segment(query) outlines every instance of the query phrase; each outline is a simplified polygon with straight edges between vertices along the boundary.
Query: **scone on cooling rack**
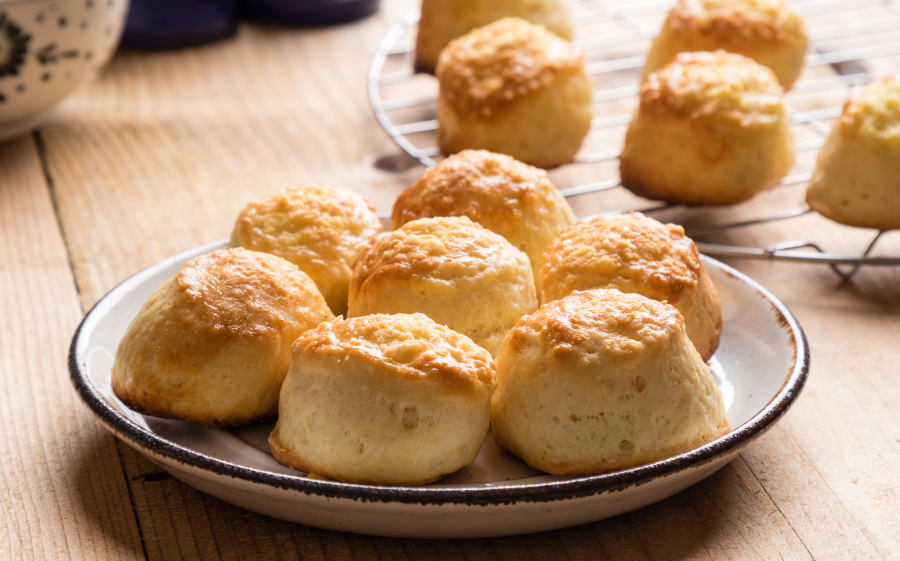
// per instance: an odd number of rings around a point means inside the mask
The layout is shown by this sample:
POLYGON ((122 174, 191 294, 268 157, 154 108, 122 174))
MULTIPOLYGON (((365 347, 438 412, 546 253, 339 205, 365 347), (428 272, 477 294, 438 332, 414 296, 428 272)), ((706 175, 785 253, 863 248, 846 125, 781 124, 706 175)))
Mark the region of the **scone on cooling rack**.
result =
POLYGON ((521 163, 510 157, 485 151, 466 150, 442 160, 435 168, 427 171, 398 197, 394 205, 391 220, 391 228, 396 230, 408 222, 421 218, 441 216, 465 216, 505 238, 529 257, 540 299, 539 275, 542 254, 564 229, 575 222, 575 215, 569 205, 549 179, 546 171, 521 163))
POLYGON ((373 207, 360 195, 347 188, 310 185, 297 185, 252 201, 239 213, 231 237, 231 245, 279 256, 291 262, 313 279, 334 314, 346 315, 349 281, 354 261, 382 229, 382 225, 373 207))
POLYGON ((291 344, 302 333, 334 317, 311 279, 294 265, 276 256, 240 249, 219 251, 193 259, 151 296, 128 327, 118 346, 112 374, 112 389, 128 407, 144 414, 222 426, 235 426, 274 418, 277 412, 278 394, 291 362, 291 344))
POLYGON ((293 468, 345 482, 380 485, 418 485, 432 482, 475 461, 489 427, 490 400, 495 388, 496 367, 490 355, 467 338, 419 314, 372 315, 329 322, 303 334, 294 344, 292 365, 281 391, 278 422, 269 439, 270 448, 277 461, 293 468))
POLYGON ((715 52, 680 53, 670 64, 651 74, 640 89, 639 105, 627 130, 620 160, 620 174, 623 185, 637 195, 652 199, 691 205, 726 205, 740 202, 776 184, 794 163, 794 145, 781 87, 771 70, 743 56, 719 50, 715 52))
POLYGON ((533 312, 538 306, 532 272, 528 257, 502 237, 463 217, 440 217, 415 220, 392 232, 380 235, 372 247, 362 254, 356 263, 350 285, 349 316, 356 317, 374 314, 423 313, 433 320, 469 337, 476 343, 495 355, 505 335, 523 315, 533 312))
POLYGON ((845 103, 842 114, 833 126, 818 156, 817 164, 808 187, 806 198, 810 207, 826 217, 847 225, 885 230, 900 229, 900 77, 889 77, 865 87, 845 103))
POLYGON ((570 40, 572 35, 569 13, 564 0, 422 0, 416 44, 415 69, 421 72, 434 73, 441 50, 452 40, 465 34, 474 29, 491 23, 505 17, 518 17, 545 27, 559 37, 570 40))
POLYGON ((808 41, 802 18, 785 0, 679 0, 669 13, 658 36, 654 40, 648 53, 641 77, 642 82, 654 71, 671 62, 676 54, 683 52, 712 51, 720 49, 749 57, 772 70, 785 90, 789 90, 802 70, 808 41))
POLYGON ((626 293, 635 293, 659 301, 664 301, 678 309, 684 319, 688 336, 703 359, 708 360, 718 347, 723 319, 718 293, 700 259, 699 252, 691 239, 685 236, 682 226, 661 223, 638 213, 619 216, 599 216, 577 223, 563 232, 544 254, 541 281, 545 302, 561 299, 574 291, 596 288, 614 288, 626 293))
POLYGON ((569 43, 546 30, 519 18, 504 18, 454 40, 442 51, 437 68, 439 86, 437 143, 444 154, 452 154, 465 149, 482 149, 509 155, 528 164, 545 168, 555 167, 572 160, 589 128, 591 119, 591 86, 585 73, 582 54, 569 43))
POLYGON ((702 360, 687 337, 683 319, 675 307, 634 294, 625 294, 615 290, 595 289, 575 293, 542 306, 535 314, 524 317, 508 335, 497 359, 497 389, 492 399, 492 428, 498 445, 523 459, 530 466, 556 475, 601 473, 648 464, 690 450, 728 433, 729 427, 722 398, 708 366, 702 360))

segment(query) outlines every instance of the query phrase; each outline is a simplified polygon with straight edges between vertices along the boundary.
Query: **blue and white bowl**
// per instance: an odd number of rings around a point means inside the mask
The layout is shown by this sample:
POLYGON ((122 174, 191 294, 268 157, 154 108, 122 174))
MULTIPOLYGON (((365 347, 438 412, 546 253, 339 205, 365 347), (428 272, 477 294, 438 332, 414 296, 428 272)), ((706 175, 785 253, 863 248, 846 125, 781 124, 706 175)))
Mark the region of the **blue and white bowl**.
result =
POLYGON ((78 87, 109 59, 118 44, 129 0, 0 0, 0 142, 31 130, 45 117, 51 108, 78 87))

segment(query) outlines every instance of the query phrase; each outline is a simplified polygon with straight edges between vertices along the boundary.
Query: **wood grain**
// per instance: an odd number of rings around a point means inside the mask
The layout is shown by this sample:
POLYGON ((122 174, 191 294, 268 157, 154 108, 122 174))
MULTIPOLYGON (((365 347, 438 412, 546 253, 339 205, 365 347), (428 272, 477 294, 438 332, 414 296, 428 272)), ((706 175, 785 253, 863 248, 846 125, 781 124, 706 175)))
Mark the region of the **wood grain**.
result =
MULTIPOLYGON (((379 171, 374 164, 383 156, 405 162, 371 115, 363 82, 371 53, 388 27, 416 3, 412 0, 385 0, 380 14, 365 21, 333 28, 296 30, 244 24, 236 38, 199 48, 163 53, 119 52, 100 79, 60 106, 40 132, 43 161, 53 186, 47 185, 32 139, 0 148, 0 426, 0 558, 144 558, 153 560, 344 559, 474 560, 479 559, 895 559, 900 551, 900 413, 897 350, 900 346, 900 286, 897 269, 865 269, 850 283, 841 283, 827 267, 743 261, 731 263, 770 287, 796 314, 811 341, 813 368, 808 388, 788 415, 736 460, 707 480, 659 504, 605 521, 550 533, 498 539, 434 541, 375 538, 309 528, 259 516, 198 492, 169 476, 106 433, 79 405, 66 379, 63 354, 81 312, 124 278, 166 256, 228 234, 236 213, 250 198, 295 182, 345 184, 367 195, 382 212, 422 170, 415 165, 400 173, 379 171)), ((814 215, 724 235, 714 240, 749 245, 813 236, 835 252, 858 249, 872 233, 838 226, 814 215)), ((659 216, 666 220, 703 222, 757 215, 773 205, 787 207, 802 202, 803 185, 766 193, 742 208, 716 215, 681 209, 659 216)), ((637 202, 625 195, 578 197, 575 202, 583 214, 637 202)), ((553 177, 560 184, 616 170, 613 161, 584 170, 558 170, 553 177)), ((623 130, 612 129, 595 144, 599 150, 617 146, 623 130)), ((900 234, 888 234, 880 251, 900 256, 900 234)), ((835 102, 822 96, 808 96, 809 107, 835 102)), ((607 110, 628 111, 627 101, 607 110)))
POLYGON ((0 436, 0 559, 142 559, 142 544, 113 437, 86 412, 70 387, 65 362, 69 340, 81 317, 76 287, 33 139, 29 137, 0 147, 0 436))

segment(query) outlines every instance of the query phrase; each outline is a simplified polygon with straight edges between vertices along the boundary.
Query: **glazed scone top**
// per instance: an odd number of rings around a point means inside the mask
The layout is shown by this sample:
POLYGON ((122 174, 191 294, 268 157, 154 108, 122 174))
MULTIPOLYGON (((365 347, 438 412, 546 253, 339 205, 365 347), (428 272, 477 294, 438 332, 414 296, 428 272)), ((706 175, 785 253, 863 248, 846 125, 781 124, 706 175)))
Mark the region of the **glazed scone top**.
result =
POLYGON ((506 104, 519 97, 523 97, 552 83, 558 74, 583 65, 583 54, 568 42, 539 26, 520 18, 504 18, 470 32, 452 41, 441 53, 437 68, 441 96, 450 103, 460 115, 484 119, 490 118, 506 104))
POLYGON ((316 323, 333 318, 327 311, 324 300, 309 277, 287 261, 275 256, 238 248, 219 251, 190 260, 177 274, 175 282, 191 303, 195 327, 206 326, 214 333, 226 336, 276 336, 287 327, 299 330, 308 329, 307 321, 312 318, 316 323), (298 310, 305 311, 303 319, 296 314, 298 310))
POLYGON ((373 276, 386 276, 395 280, 410 279, 419 276, 450 282, 464 277, 482 277, 488 282, 495 278, 500 270, 516 263, 520 266, 530 270, 527 256, 513 246, 501 236, 490 231, 465 217, 439 217, 419 219, 406 224, 399 229, 379 236, 372 248, 361 256, 355 267, 350 294, 358 293, 373 276))
POLYGON ((640 89, 640 111, 660 110, 689 118, 704 118, 708 117, 735 122, 745 125, 757 122, 773 122, 783 118, 785 111, 782 88, 773 72, 749 58, 720 50, 713 52, 681 53, 668 65, 650 74, 647 81, 640 89))
POLYGON ((886 143, 900 150, 900 77, 890 76, 861 88, 857 95, 848 99, 844 106, 840 120, 841 126, 845 132, 857 135, 865 142, 886 143))
POLYGON ((661 223, 638 213, 613 217, 599 216, 575 224, 563 232, 558 239, 545 253, 541 276, 545 302, 566 296, 572 289, 587 286, 606 286, 643 294, 649 298, 677 303, 682 294, 693 290, 698 284, 701 265, 698 250, 690 238, 686 237, 681 226, 661 223))
MULTIPOLYGON (((409 221, 428 216, 465 216, 472 217, 499 213, 512 221, 521 220, 526 208, 542 201, 554 206, 565 201, 558 194, 556 188, 550 181, 546 171, 520 162, 509 156, 482 150, 464 150, 442 161, 434 168, 427 171, 408 189, 399 196, 394 206, 391 221, 392 228, 397 229, 409 221)), ((574 214, 565 203, 562 210, 574 220, 574 214)), ((526 226, 540 227, 539 223, 526 226)))
POLYGON ((237 219, 231 244, 278 255, 292 262, 315 264, 324 269, 342 262, 348 269, 360 251, 368 246, 374 236, 383 229, 373 207, 361 196, 349 189, 314 185, 298 185, 255 200, 248 204, 237 219))
POLYGON ((509 334, 504 342, 504 351, 520 352, 520 349, 537 349, 544 354, 548 362, 573 360, 604 364, 620 364, 640 360, 645 350, 665 348, 672 337, 685 332, 683 317, 673 306, 635 294, 628 294, 606 288, 572 292, 568 297, 546 304, 533 314, 523 317, 509 334))
POLYGON ((785 0, 680 0, 671 11, 666 24, 676 30, 716 37, 717 41, 726 44, 740 44, 749 40, 759 39, 768 42, 790 44, 805 40, 806 35, 801 17, 785 0))
POLYGON ((421 313, 388 315, 378 314, 327 322, 301 335, 294 344, 295 360, 302 360, 305 352, 315 353, 316 357, 332 357, 338 362, 351 358, 373 366, 379 371, 407 379, 435 382, 448 391, 461 395, 492 391, 496 383, 496 367, 489 353, 473 343, 471 339, 433 321, 421 313))

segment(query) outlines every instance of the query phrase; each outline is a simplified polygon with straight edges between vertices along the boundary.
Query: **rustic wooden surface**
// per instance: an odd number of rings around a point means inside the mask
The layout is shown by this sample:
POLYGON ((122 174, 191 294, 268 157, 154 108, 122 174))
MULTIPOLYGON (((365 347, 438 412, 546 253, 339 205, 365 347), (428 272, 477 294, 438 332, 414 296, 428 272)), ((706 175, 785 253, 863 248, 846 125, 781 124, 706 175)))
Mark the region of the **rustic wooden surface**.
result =
MULTIPOLYGON (((79 402, 68 382, 65 359, 69 340, 83 312, 122 279, 168 255, 228 234, 236 212, 251 198, 287 184, 304 181, 348 185, 366 194, 382 212, 421 169, 414 166, 403 172, 379 171, 374 164, 383 157, 404 163, 367 108, 364 78, 371 53, 386 29, 413 5, 412 0, 387 0, 378 15, 363 22, 329 29, 292 30, 244 24, 237 38, 196 49, 155 54, 120 52, 96 82, 65 102, 36 134, 0 147, 0 556, 4 559, 648 559, 895 559, 900 547, 900 270, 871 268, 844 284, 825 267, 743 261, 732 263, 766 285, 790 307, 805 328, 812 347, 812 376, 799 402, 777 426, 716 475, 666 501, 616 518, 556 532, 498 539, 443 541, 385 539, 319 530, 265 518, 200 493, 160 471, 104 430, 79 402)), ((749 244, 814 236, 837 250, 859 247, 865 234, 836 226, 815 215, 765 228, 752 228, 720 239, 749 244)), ((763 195, 757 205, 802 201, 802 186, 763 195)), ((880 251, 900 255, 900 234, 889 234, 880 251)), ((584 209, 599 204, 583 196, 584 209)))

